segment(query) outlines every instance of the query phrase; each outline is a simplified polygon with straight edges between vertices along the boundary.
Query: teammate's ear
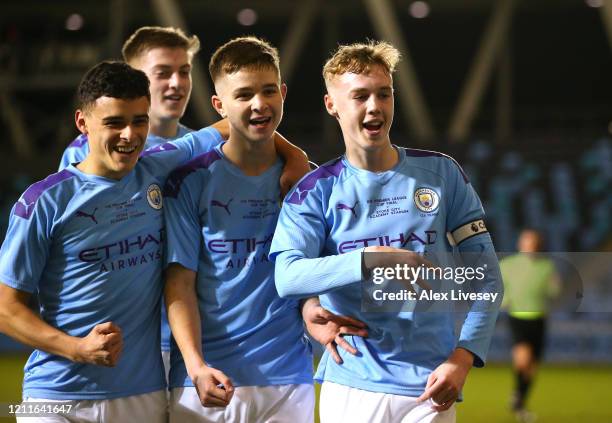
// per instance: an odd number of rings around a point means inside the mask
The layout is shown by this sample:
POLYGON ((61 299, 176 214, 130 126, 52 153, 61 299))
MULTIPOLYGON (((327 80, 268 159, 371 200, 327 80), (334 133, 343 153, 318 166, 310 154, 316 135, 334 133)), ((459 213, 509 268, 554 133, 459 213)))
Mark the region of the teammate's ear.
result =
POLYGON ((77 109, 75 113, 75 123, 77 127, 82 134, 88 134, 87 125, 86 123, 85 114, 81 109, 77 109))
POLYGON ((284 83, 282 83, 280 87, 280 92, 283 99, 283 102, 286 98, 287 92, 287 85, 284 83))
POLYGON ((339 117, 333 101, 333 100, 329 94, 325 94, 324 98, 324 102, 327 112, 331 115, 337 118, 339 117))
POLYGON ((215 94, 216 95, 213 95, 211 99, 212 105, 222 118, 226 118, 227 116, 223 108, 223 104, 221 98, 219 97, 215 94))

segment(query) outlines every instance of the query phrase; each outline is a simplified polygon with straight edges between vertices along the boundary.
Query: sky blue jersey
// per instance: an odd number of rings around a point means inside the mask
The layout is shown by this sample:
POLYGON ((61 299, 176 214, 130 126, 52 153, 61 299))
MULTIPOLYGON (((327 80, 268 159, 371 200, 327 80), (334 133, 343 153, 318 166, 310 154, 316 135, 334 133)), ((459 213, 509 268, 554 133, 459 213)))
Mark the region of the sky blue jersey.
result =
MULTIPOLYGON (((60 171, 72 163, 77 163, 83 161, 89 152, 88 136, 84 134, 79 134, 68 146, 65 150, 62 156, 59 167, 60 171)), ((146 140, 145 149, 150 149, 167 142, 181 137, 192 131, 191 129, 179 123, 176 137, 165 138, 149 133, 146 140)))
MULTIPOLYGON (((198 157, 174 171, 168 179, 164 190, 167 237, 166 263, 177 263, 198 273, 196 286, 201 324, 202 347, 205 361, 211 366, 224 372, 236 386, 270 385, 312 383, 312 359, 309 345, 305 337, 298 300, 279 298, 274 282, 274 265, 268 259, 269 249, 279 212, 279 180, 282 168, 280 160, 260 176, 247 176, 225 158, 219 146, 212 151, 198 157)), ((170 377, 170 387, 193 386, 179 350, 173 340, 170 377)))
MULTIPOLYGON (((424 312, 405 312, 387 313, 362 311, 361 285, 362 279, 362 252, 364 247, 377 245, 396 247, 418 252, 444 252, 453 250, 445 236, 482 219, 484 214, 480 201, 459 166, 449 157, 438 153, 397 147, 399 163, 389 171, 377 173, 355 168, 343 157, 329 162, 305 176, 286 197, 272 244, 270 257, 276 261, 276 285, 282 297, 297 298, 320 295, 321 304, 336 314, 352 316, 365 322, 369 329, 369 338, 347 337, 361 354, 356 357, 338 349, 345 363, 338 366, 326 351, 314 378, 370 391, 412 396, 419 396, 424 390, 428 376, 458 345, 474 353, 476 366, 483 366, 496 318, 497 312, 469 312, 458 339, 454 332, 454 313, 424 312)), ((477 234, 462 241, 458 247, 460 251, 494 252, 487 230, 479 229, 477 234)), ((487 272, 486 283, 494 290, 502 290, 496 259, 487 272)))
MULTIPOLYGON (((60 171, 72 163, 82 162, 89 152, 89 147, 87 135, 81 134, 67 147, 62 156, 59 168, 60 171)), ((145 149, 153 148, 172 140, 177 139, 191 132, 191 129, 179 123, 178 128, 177 136, 172 138, 165 138, 149 133, 146 140, 145 149)), ((170 339, 171 333, 166 313, 166 308, 162 305, 161 310, 162 315, 161 320, 161 347, 162 351, 170 351, 170 339)))
POLYGON ((165 383, 160 352, 160 308, 162 289, 161 273, 164 232, 162 211, 163 205, 162 189, 166 177, 173 168, 210 149, 222 140, 216 129, 206 128, 144 152, 133 170, 119 181, 84 173, 72 165, 30 186, 22 195, 11 211, 8 231, 0 252, 0 282, 19 290, 38 294, 41 318, 49 324, 72 336, 84 337, 96 324, 112 321, 122 329, 123 350, 117 366, 113 368, 78 363, 38 350, 33 351, 24 369, 23 396, 50 399, 106 399, 139 394, 164 389, 165 383))

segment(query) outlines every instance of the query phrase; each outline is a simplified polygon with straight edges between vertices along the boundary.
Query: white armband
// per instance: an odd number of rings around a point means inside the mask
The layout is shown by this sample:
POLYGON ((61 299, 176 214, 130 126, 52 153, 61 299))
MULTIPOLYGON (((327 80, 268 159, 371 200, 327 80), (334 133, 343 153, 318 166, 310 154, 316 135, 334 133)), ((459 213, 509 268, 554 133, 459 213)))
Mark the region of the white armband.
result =
POLYGON ((484 220, 480 219, 465 224, 456 229, 451 232, 447 232, 447 238, 449 242, 452 246, 456 246, 465 240, 482 233, 488 232, 484 220))

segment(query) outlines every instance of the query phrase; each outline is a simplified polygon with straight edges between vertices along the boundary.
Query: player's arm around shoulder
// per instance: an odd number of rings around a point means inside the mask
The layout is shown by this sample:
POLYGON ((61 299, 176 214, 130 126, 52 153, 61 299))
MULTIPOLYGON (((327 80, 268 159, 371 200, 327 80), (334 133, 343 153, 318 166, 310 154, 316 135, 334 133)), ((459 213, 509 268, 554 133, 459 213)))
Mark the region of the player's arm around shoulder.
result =
POLYGON ((34 313, 28 306, 31 294, 0 283, 0 331, 11 337, 19 342, 55 355, 61 356, 75 362, 99 365, 111 367, 115 366, 119 359, 123 345, 121 330, 111 322, 107 322, 97 325, 84 337, 74 337, 67 334, 43 321, 40 316, 34 313))
POLYGON ((277 132, 275 132, 274 137, 275 148, 280 156, 284 159, 285 163, 280 179, 281 195, 283 198, 289 191, 310 169, 310 165, 308 155, 301 149, 287 140, 287 139, 277 132))
POLYGON ((198 156, 209 152, 222 143, 228 137, 213 126, 209 126, 193 132, 190 132, 178 138, 148 149, 142 152, 139 159, 142 164, 149 167, 154 174, 163 176, 167 175, 173 170, 198 156))

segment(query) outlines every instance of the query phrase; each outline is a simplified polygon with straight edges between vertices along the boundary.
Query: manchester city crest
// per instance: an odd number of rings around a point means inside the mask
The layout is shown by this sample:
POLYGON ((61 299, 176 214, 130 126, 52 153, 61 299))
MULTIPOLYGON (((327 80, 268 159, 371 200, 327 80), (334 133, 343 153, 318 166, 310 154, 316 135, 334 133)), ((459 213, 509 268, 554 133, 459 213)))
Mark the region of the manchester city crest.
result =
POLYGON ((147 200, 149 204, 153 209, 158 210, 162 209, 163 204, 161 188, 155 183, 149 186, 147 190, 147 200))
POLYGON ((436 211, 439 205, 439 197, 437 193, 433 190, 429 188, 420 188, 415 191, 414 196, 414 202, 416 206, 420 211, 428 213, 436 211))

